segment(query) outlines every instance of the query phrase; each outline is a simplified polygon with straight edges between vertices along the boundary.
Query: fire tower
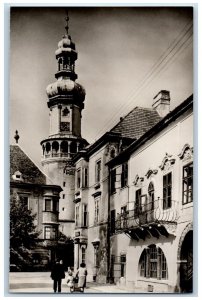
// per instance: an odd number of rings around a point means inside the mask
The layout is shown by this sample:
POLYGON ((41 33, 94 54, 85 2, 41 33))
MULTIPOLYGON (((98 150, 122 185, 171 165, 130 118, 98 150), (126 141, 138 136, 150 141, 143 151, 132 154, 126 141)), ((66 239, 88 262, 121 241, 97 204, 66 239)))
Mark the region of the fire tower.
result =
POLYGON ((73 236, 74 224, 74 196, 75 174, 72 162, 72 156, 88 144, 81 136, 81 113, 84 106, 85 94, 85 90, 80 84, 76 82, 77 76, 75 72, 75 62, 77 59, 77 53, 73 42, 68 32, 68 23, 69 19, 67 15, 66 19, 67 23, 65 29, 66 29, 66 33, 58 44, 58 48, 55 53, 58 68, 55 75, 56 81, 48 85, 46 90, 48 98, 47 104, 49 109, 50 129, 48 138, 41 141, 42 151, 43 151, 42 160, 43 171, 48 176, 50 181, 49 184, 56 184, 61 186, 63 190, 60 195, 59 208, 59 213, 60 231, 66 236, 73 236))

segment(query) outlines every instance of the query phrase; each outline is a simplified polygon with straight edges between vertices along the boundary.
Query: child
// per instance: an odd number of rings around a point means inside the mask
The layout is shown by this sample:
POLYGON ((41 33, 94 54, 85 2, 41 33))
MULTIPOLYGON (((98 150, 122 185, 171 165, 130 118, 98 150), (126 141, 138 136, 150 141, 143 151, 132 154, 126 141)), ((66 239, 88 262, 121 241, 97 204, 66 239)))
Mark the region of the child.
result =
POLYGON ((68 271, 67 283, 68 287, 72 288, 74 284, 73 283, 73 274, 71 270, 68 271))

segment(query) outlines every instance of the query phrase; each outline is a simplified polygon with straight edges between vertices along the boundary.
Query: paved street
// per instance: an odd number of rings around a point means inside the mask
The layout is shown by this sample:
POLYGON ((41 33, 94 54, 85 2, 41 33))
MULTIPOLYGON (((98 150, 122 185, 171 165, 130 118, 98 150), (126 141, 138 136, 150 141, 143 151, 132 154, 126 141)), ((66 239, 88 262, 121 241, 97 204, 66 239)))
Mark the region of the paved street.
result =
MULTIPOLYGON (((35 272, 31 273, 27 272, 26 273, 22 272, 11 272, 9 275, 9 289, 8 293, 10 294, 24 293, 28 294, 39 293, 53 294, 54 296, 53 289, 53 283, 50 277, 50 272, 35 272)), ((124 288, 120 288, 113 284, 106 284, 100 285, 93 283, 88 283, 87 281, 87 286, 84 293, 111 293, 129 293, 124 288)), ((60 294, 65 294, 70 293, 69 288, 66 283, 66 279, 63 279, 62 286, 62 293, 60 294)), ((80 294, 80 292, 76 292, 80 294)))

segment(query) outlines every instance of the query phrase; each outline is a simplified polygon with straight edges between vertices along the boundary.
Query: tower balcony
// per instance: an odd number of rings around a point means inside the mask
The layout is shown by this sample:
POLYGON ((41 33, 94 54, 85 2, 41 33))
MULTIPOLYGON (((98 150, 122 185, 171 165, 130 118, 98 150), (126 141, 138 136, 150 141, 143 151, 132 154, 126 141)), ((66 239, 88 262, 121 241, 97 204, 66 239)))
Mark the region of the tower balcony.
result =
POLYGON ((49 139, 41 142, 43 152, 42 157, 42 161, 51 159, 59 158, 63 159, 64 158, 72 158, 80 149, 83 145, 83 140, 79 140, 79 141, 74 139, 70 140, 68 140, 53 138, 55 139, 49 139))
POLYGON ((136 206, 136 208, 132 210, 128 210, 123 214, 118 216, 115 222, 115 233, 124 233, 128 235, 132 238, 136 240, 145 239, 152 236, 158 238, 161 236, 169 237, 169 234, 175 235, 177 225, 177 221, 179 213, 178 206, 178 202, 173 200, 168 202, 166 207, 164 200, 162 199, 158 199, 148 203, 139 207, 136 206))

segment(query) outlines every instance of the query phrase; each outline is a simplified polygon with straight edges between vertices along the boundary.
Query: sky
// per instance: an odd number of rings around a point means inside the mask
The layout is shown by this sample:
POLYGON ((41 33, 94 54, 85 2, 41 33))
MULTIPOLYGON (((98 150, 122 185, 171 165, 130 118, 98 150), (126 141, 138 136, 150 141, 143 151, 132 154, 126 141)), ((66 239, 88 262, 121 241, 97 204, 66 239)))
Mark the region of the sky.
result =
MULTIPOLYGON (((169 90, 171 97, 171 110, 182 102, 193 93, 193 19, 192 8, 180 7, 69 7, 69 31, 78 53, 78 59, 76 63, 77 82, 83 85, 86 91, 85 107, 82 113, 82 137, 92 143, 104 133, 109 130, 125 115, 136 106, 147 107, 152 107, 154 96, 162 89, 169 90)), ((47 103, 46 87, 56 80, 54 76, 57 70, 57 63, 55 57, 55 52, 58 43, 65 33, 65 8, 61 7, 19 7, 12 7, 10 21, 10 62, 9 129, 10 141, 11 145, 15 142, 13 137, 17 128, 20 136, 19 145, 40 168, 41 150, 40 141, 48 137, 49 133, 49 111, 47 103)))

